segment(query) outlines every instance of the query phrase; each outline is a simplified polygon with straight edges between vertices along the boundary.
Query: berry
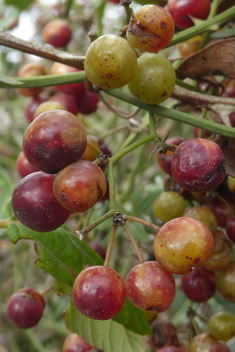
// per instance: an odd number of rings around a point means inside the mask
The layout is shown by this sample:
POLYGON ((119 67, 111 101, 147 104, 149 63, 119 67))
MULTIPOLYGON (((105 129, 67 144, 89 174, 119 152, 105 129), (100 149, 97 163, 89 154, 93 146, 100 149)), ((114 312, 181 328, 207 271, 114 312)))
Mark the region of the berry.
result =
POLYGON ((225 269, 221 270, 215 272, 215 282, 216 288, 219 294, 227 301, 235 303, 235 261, 233 261, 229 263, 225 269))
POLYGON ((166 222, 172 219, 182 216, 186 208, 186 203, 184 198, 176 192, 170 191, 168 192, 164 192, 159 195, 155 200, 153 204, 153 212, 156 217, 157 218, 163 222, 166 222))
POLYGON ((99 254, 102 259, 105 260, 106 253, 106 249, 98 242, 92 241, 93 242, 89 242, 89 246, 95 251, 99 254))
POLYGON ((108 34, 100 37, 91 43, 86 53, 84 65, 86 75, 90 82, 100 88, 105 89, 114 89, 119 88, 127 84, 132 77, 136 69, 137 63, 137 58, 134 50, 126 40, 116 35, 108 34))
POLYGON ((134 14, 130 21, 128 29, 126 34, 128 42, 130 43, 130 45, 143 51, 150 52, 156 52, 166 47, 170 42, 174 34, 174 22, 169 12, 160 6, 156 5, 149 5, 151 4, 140 7, 134 14))
POLYGON ((128 84, 129 89, 132 94, 139 100, 144 103, 149 104, 159 104, 167 99, 172 93, 175 85, 176 79, 175 71, 173 67, 169 61, 160 55, 151 53, 147 53, 139 57, 137 61, 137 69, 128 84))
POLYGON ((230 350, 228 346, 212 338, 209 334, 210 333, 202 333, 192 338, 192 339, 189 344, 188 348, 188 352, 197 352, 201 351, 210 352, 230 352, 230 350))
POLYGON ((57 48, 61 48, 66 46, 70 41, 72 36, 72 31, 67 21, 63 19, 54 19, 49 22, 44 28, 43 32, 43 36, 45 43, 49 44, 57 48))
POLYGON ((89 161, 83 160, 71 164, 59 172, 56 176, 54 183, 53 189, 55 196, 62 205, 67 209, 73 212, 84 212, 90 208, 105 194, 106 190, 106 181, 105 176, 102 170, 95 164, 89 161))
POLYGON ((19 290, 12 295, 9 300, 7 306, 7 315, 9 319, 13 324, 19 328, 24 329, 30 328, 36 325, 42 317, 45 304, 44 298, 39 292, 32 288, 25 287, 19 290))
POLYGON ((29 163, 29 162, 25 156, 24 152, 22 151, 21 151, 17 159, 16 164, 16 168, 18 173, 22 178, 34 172, 39 171, 39 170, 29 163))
POLYGON ((76 97, 76 101, 79 112, 83 114, 89 114, 93 113, 97 110, 99 101, 99 97, 96 93, 90 92, 87 89, 84 94, 76 97))
MULTIPOLYGON (((176 328, 171 322, 158 320, 159 319, 155 319, 155 320, 151 326, 152 330, 153 330, 153 334, 150 340, 151 347, 155 350, 156 348, 160 348, 164 346, 167 348, 171 347, 172 348, 176 346, 179 346, 179 341, 176 328)), ((178 351, 176 350, 176 352, 180 352, 178 351)))
POLYGON ((178 44, 177 46, 180 56, 185 57, 186 57, 195 53, 200 50, 201 44, 203 37, 202 35, 198 35, 196 36, 191 38, 185 41, 178 44))
MULTIPOLYGON (((83 160, 94 161, 98 155, 101 155, 102 153, 93 148, 89 145, 88 144, 84 153, 81 158, 83 160)), ((95 137, 91 135, 87 135, 87 142, 88 142, 95 146, 95 147, 99 149, 99 145, 98 141, 95 137)))
POLYGON ((211 336, 216 339, 219 340, 226 341, 230 339, 235 336, 235 317, 229 313, 227 312, 218 312, 210 317, 208 324, 209 331, 211 336))
POLYGON ((225 228, 227 222, 231 215, 232 216, 234 214, 235 210, 233 205, 228 203, 225 199, 217 197, 210 201, 209 206, 211 210, 214 214, 216 218, 218 226, 224 228, 225 228))
POLYGON ((214 244, 213 237, 208 227, 200 221, 192 218, 181 217, 169 221, 160 228, 155 238, 154 245, 154 252, 156 260, 167 270, 176 274, 184 275, 190 272, 192 268, 203 265, 211 256, 214 244))
POLYGON ((225 230, 228 237, 232 243, 235 243, 235 215, 231 215, 233 216, 229 217, 228 221, 226 223, 225 230))
POLYGON ((41 103, 45 102, 45 99, 39 96, 34 96, 36 97, 31 97, 27 104, 25 108, 25 115, 29 123, 31 123, 32 122, 34 118, 34 114, 37 108, 41 103))
POLYGON ((221 230, 217 230, 215 234, 213 235, 214 239, 214 246, 211 257, 209 259, 203 266, 209 270, 222 270, 226 268, 228 264, 232 261, 233 255, 233 248, 231 244, 227 239, 225 233, 221 230))
MULTIPOLYGON (((76 96, 76 95, 80 96, 84 95, 86 90, 85 85, 84 83, 74 83, 70 84, 62 85, 55 86, 55 89, 60 92, 65 94, 72 95, 76 96)), ((75 68, 61 63, 55 62, 52 66, 50 70, 50 74, 53 75, 59 75, 82 71, 80 70, 75 68)))
POLYGON ((175 285, 175 281, 173 275, 160 266, 158 262, 152 261, 141 263, 133 268, 128 274, 125 282, 126 284, 126 293, 128 298, 132 304, 141 309, 145 309, 154 313, 159 313, 165 311, 172 303, 175 297, 176 289, 175 285))
POLYGON ((168 346, 158 349, 158 352, 184 352, 184 350, 178 347, 172 346, 168 346))
POLYGON ((125 301, 126 293, 125 283, 122 277, 113 269, 109 267, 99 266, 93 266, 83 270, 77 277, 74 283, 72 296, 76 308, 84 315, 92 319, 105 320, 110 319, 117 315, 121 309, 125 301))
POLYGON ((190 18, 194 17, 203 20, 207 19, 208 16, 210 12, 210 0, 199 0, 201 1, 195 0, 169 0, 167 6, 168 11, 172 15, 174 22, 177 27, 181 29, 185 29, 190 27, 194 25, 194 21, 190 18))
POLYGON ((94 348, 86 342, 82 337, 75 333, 70 333, 66 338, 64 341, 63 346, 63 352, 85 352, 90 351, 94 348))
POLYGON ((23 139, 23 149, 28 160, 33 165, 39 169, 49 173, 55 173, 80 158, 86 149, 87 137, 85 128, 82 122, 74 115, 66 111, 60 110, 51 110, 40 114, 37 118, 33 120, 26 130, 23 139))
POLYGON ((70 212, 61 206, 61 205, 56 199, 53 193, 53 182, 56 175, 47 174, 40 171, 30 174, 22 179, 15 188, 12 195, 12 206, 15 215, 20 222, 27 227, 33 230, 41 232, 49 232, 61 226, 66 221, 70 214, 70 212))
MULTIPOLYGON (((46 71, 44 67, 39 64, 32 63, 28 63, 21 68, 18 74, 18 77, 22 78, 27 77, 32 77, 37 76, 46 75, 46 71)), ((44 89, 43 87, 33 87, 29 88, 19 88, 19 93, 28 97, 36 96, 40 94, 44 89)))
POLYGON ((200 138, 192 138, 181 143, 177 148, 173 157, 172 164, 172 173, 177 183, 182 187, 190 192, 207 191, 212 191, 216 189, 224 179, 226 177, 225 168, 225 157, 218 144, 209 140, 200 138))
POLYGON ((68 112, 72 113, 72 114, 76 115, 79 111, 76 100, 76 97, 72 95, 68 95, 63 93, 57 93, 50 97, 49 101, 54 101, 58 102, 64 106, 68 112))
POLYGON ((188 217, 197 219, 201 221, 206 225, 207 225, 210 230, 213 233, 211 234, 215 234, 217 230, 217 222, 216 218, 214 214, 208 207, 204 206, 195 206, 186 210, 184 214, 185 217, 188 217))
POLYGON ((215 287, 213 274, 203 268, 194 268, 190 274, 184 275, 181 279, 181 287, 185 295, 191 300, 195 302, 200 303, 205 302, 214 296, 215 292, 215 287))
POLYGON ((41 103, 36 109, 34 113, 34 119, 39 115, 44 112, 54 110, 66 110, 65 106, 64 106, 60 103, 56 101, 46 101, 42 103, 41 103))

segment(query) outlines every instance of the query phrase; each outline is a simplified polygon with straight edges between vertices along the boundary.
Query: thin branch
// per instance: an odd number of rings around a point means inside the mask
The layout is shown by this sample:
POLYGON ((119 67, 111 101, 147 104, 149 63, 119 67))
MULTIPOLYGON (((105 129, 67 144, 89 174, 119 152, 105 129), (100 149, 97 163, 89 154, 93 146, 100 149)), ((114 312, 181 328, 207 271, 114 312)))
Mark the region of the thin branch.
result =
POLYGON ((10 34, 0 30, 0 45, 15 49, 23 52, 41 57, 54 61, 58 62, 80 69, 84 70, 84 57, 75 55, 62 51, 53 48, 49 46, 43 45, 38 43, 34 43, 24 40, 18 38, 10 34))

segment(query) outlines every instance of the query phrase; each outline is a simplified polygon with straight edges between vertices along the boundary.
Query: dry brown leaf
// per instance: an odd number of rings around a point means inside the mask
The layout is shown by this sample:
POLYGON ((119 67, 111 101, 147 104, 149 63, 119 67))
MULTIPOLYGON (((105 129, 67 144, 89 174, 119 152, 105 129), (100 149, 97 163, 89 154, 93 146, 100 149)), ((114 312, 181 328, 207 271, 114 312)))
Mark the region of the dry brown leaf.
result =
POLYGON ((213 140, 213 141, 217 143, 219 145, 223 152, 225 156, 225 161, 226 173, 231 176, 235 178, 235 138, 227 137, 219 135, 213 140))
POLYGON ((235 78, 235 38, 229 38, 227 39, 219 40, 207 46, 203 49, 191 55, 182 61, 178 68, 176 72, 178 77, 187 77, 195 79, 200 79, 207 76, 214 75, 220 75, 225 76, 231 78, 235 78))

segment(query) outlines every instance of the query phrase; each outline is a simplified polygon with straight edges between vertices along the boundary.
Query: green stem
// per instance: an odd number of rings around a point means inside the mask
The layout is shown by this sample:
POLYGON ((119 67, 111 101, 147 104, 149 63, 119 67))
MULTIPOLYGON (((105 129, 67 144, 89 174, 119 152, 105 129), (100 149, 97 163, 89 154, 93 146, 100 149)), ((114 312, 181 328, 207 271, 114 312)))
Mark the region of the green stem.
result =
MULTIPOLYGON (((211 9, 208 19, 215 17, 220 0, 214 0, 211 5, 211 9)), ((203 39, 201 45, 201 49, 205 47, 207 44, 209 42, 212 31, 208 30, 209 31, 206 31, 203 37, 203 39)))
POLYGON ((174 36, 171 42, 168 46, 169 47, 177 44, 188 39, 197 35, 203 33, 207 30, 210 29, 211 26, 215 24, 221 24, 233 18, 235 14, 235 5, 218 15, 212 18, 208 19, 204 22, 195 26, 191 27, 180 32, 174 35, 174 36))
POLYGON ((108 172, 109 190, 109 196, 110 206, 110 210, 116 210, 116 203, 115 188, 115 184, 113 168, 113 162, 110 160, 113 158, 110 158, 108 164, 108 172))
POLYGON ((155 143, 158 137, 156 127, 156 122, 154 116, 155 115, 150 112, 149 113, 149 122, 150 132, 150 136, 151 134, 154 135, 155 133, 155 141, 154 141, 155 143))
POLYGON ((107 249, 104 263, 104 266, 108 267, 109 265, 110 259, 115 237, 118 226, 117 225, 113 225, 112 228, 107 249))
POLYGON ((41 342, 37 337, 35 333, 30 329, 27 329, 24 331, 27 337, 31 343, 35 348, 37 351, 42 352, 49 352, 47 348, 45 348, 43 344, 41 342))
POLYGON ((129 94, 120 90, 114 90, 112 91, 108 91, 107 94, 111 95, 119 99, 144 109, 151 112, 156 115, 168 118, 194 126, 205 129, 211 132, 222 135, 230 137, 235 138, 235 129, 230 127, 207 120, 199 118, 184 112, 178 111, 165 107, 158 105, 149 105, 141 102, 129 94))
MULTIPOLYGON (((88 226, 83 230, 81 232, 83 236, 87 235, 88 233, 100 224, 109 218, 114 214, 116 210, 112 209, 110 210, 106 213, 103 215, 98 219, 88 226)), ((76 231, 79 233, 80 233, 80 231, 76 231)))
POLYGON ((144 259, 141 253, 138 245, 133 235, 127 226, 128 225, 123 225, 123 228, 128 236, 137 254, 138 258, 141 263, 144 262, 144 259))
POLYGON ((65 18, 69 18, 69 14, 72 6, 73 0, 67 0, 65 6, 65 18))
POLYGON ((129 146, 124 149, 120 151, 119 152, 109 159, 109 163, 111 161, 113 164, 127 154, 138 147, 148 142, 153 141, 154 143, 156 135, 154 134, 152 134, 145 137, 135 142, 129 146))

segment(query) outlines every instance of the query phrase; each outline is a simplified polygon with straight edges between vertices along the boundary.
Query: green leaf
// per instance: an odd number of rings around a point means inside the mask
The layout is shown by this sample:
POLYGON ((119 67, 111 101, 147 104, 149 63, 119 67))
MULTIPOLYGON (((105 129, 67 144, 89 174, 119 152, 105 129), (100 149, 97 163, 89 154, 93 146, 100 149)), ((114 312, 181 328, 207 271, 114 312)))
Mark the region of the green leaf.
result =
POLYGON ((144 352, 143 341, 142 336, 134 333, 123 326, 119 324, 112 320, 107 320, 103 321, 91 319, 87 318, 80 313, 76 308, 71 300, 69 305, 64 316, 65 322, 69 330, 75 332, 84 338, 88 343, 104 352, 144 352))
MULTIPOLYGON (((14 243, 16 243, 21 239, 33 240, 36 244, 38 257, 35 262, 38 266, 46 271, 58 281, 71 287, 73 286, 75 278, 84 267, 84 265, 102 265, 103 261, 99 255, 84 241, 82 241, 70 231, 68 229, 60 228, 54 231, 46 233, 42 233, 31 230, 19 223, 20 224, 10 224, 7 231, 9 239, 14 243)), ((135 307, 127 300, 126 300, 121 312, 114 318, 116 321, 137 333, 142 334, 151 334, 152 331, 142 310, 135 307)), ((67 286, 66 290, 69 292, 67 286)))
POLYGON ((15 225, 16 224, 11 224, 8 229, 8 235, 11 241, 15 243, 20 239, 25 239, 34 240, 38 248, 38 257, 36 261, 36 264, 58 280, 72 287, 76 276, 83 268, 83 264, 94 265, 102 265, 103 261, 101 258, 86 242, 82 241, 74 235, 70 231, 60 228, 54 231, 46 233, 42 233, 31 230, 21 224, 15 225), (18 236, 16 236, 16 226, 18 229, 18 236))
POLYGON ((19 85, 19 86, 23 84, 23 83, 13 78, 7 76, 1 73, 0 74, 0 82, 4 83, 7 89, 8 86, 10 88, 12 86, 19 85))
POLYGON ((34 2, 34 0, 6 0, 4 1, 5 5, 11 5, 17 8, 21 11, 24 10, 34 2))

